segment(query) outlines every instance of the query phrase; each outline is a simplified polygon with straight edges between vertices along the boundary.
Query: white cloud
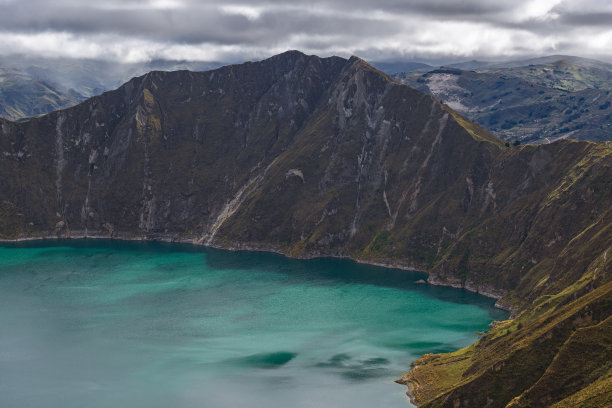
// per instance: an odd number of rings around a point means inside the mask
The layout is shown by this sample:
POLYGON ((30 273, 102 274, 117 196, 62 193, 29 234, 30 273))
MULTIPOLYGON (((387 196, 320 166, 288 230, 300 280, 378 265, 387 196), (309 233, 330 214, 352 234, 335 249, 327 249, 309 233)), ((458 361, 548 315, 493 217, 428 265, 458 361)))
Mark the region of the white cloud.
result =
POLYGON ((186 4, 178 0, 158 0, 136 1, 128 1, 106 0, 107 1, 94 3, 90 6, 95 9, 104 10, 163 10, 179 9, 186 6, 186 4))
POLYGON ((533 19, 546 19, 547 17, 551 17, 551 12, 555 6, 559 5, 563 0, 532 0, 525 5, 524 9, 520 10, 520 18, 524 20, 533 19))
POLYGON ((244 16, 250 20, 255 20, 259 18, 263 10, 260 8, 253 7, 241 5, 223 5, 218 8, 224 13, 231 14, 235 14, 244 16))

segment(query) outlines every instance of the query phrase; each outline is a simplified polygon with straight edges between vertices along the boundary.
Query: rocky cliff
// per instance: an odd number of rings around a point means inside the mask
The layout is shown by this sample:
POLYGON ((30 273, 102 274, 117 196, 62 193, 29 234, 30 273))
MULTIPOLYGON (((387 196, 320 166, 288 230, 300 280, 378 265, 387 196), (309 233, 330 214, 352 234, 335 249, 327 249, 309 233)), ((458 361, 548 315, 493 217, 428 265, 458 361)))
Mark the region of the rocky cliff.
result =
MULTIPOLYGON (((152 72, 72 108, 18 124, 2 120, 0 130, 0 238, 97 236, 172 240, 224 247, 272 250, 298 257, 336 256, 423 269, 430 273, 430 282, 462 287, 501 298, 500 305, 511 306, 528 327, 545 311, 553 313, 580 297, 608 287, 612 238, 612 144, 564 141, 542 146, 506 147, 501 141, 420 91, 397 83, 358 58, 320 58, 290 51, 261 62, 224 67, 210 72, 152 72)), ((504 406, 531 383, 502 394, 491 393, 491 406, 504 406)), ((609 305, 586 326, 594 326, 611 314, 609 305)), ((536 380, 543 375, 542 364, 524 369, 536 380)), ((416 392, 418 402, 425 403, 437 395, 416 392)), ((454 385, 464 377, 448 380, 454 385)))

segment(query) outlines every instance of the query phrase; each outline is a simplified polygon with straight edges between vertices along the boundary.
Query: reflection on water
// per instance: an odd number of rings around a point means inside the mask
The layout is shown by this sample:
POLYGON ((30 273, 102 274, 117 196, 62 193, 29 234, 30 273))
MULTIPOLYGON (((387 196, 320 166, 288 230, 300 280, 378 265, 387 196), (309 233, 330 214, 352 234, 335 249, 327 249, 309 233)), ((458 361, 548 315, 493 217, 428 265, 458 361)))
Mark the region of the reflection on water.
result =
POLYGON ((453 350, 473 342, 491 320, 505 318, 505 313, 492 308, 493 301, 464 291, 412 283, 424 276, 420 273, 378 268, 337 259, 299 261, 265 253, 229 252, 182 245, 104 241, 60 241, 4 245, 0 252, 0 407, 95 407, 322 407, 410 406, 402 386, 392 383, 421 353, 453 350))

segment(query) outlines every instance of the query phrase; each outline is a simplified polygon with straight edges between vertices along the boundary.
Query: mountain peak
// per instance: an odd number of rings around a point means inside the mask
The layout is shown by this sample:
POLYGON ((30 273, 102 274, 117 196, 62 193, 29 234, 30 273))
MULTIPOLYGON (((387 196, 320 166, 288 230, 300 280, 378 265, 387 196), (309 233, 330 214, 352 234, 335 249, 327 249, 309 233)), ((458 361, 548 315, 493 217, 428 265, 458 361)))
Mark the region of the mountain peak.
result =
MULTIPOLYGON (((321 58, 315 55, 309 55, 297 50, 288 50, 286 51, 275 55, 263 60, 256 62, 276 64, 289 64, 287 65, 295 64, 301 61, 324 60, 327 58, 321 58)), ((339 58, 337 57, 329 57, 332 58, 339 58)))
POLYGON ((359 57, 353 55, 348 59, 347 64, 350 65, 357 66, 374 70, 379 71, 379 70, 374 67, 369 63, 363 59, 359 57))
POLYGON ((346 61, 346 66, 350 68, 348 69, 353 72, 358 71, 367 71, 374 72, 382 77, 388 81, 393 81, 390 76, 386 73, 380 70, 361 58, 356 56, 352 56, 346 61))
POLYGON ((305 57, 308 55, 298 50, 288 50, 271 57, 272 58, 276 58, 274 57, 281 58, 288 58, 305 57))

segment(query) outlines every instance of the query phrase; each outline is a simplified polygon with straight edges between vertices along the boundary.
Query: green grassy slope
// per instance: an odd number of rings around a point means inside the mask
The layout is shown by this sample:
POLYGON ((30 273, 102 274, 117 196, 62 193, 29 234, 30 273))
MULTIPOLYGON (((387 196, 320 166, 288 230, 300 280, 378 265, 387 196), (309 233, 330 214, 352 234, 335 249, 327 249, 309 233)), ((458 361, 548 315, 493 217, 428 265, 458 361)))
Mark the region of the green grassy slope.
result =
MULTIPOLYGON (((566 298, 563 303, 542 308, 541 305, 530 307, 512 321, 502 322, 491 330, 472 346, 453 353, 438 355, 426 355, 416 362, 416 367, 399 381, 408 384, 417 402, 424 407, 450 407, 457 406, 480 407, 527 407, 566 406, 572 401, 577 404, 571 406, 589 406, 587 401, 604 404, 590 406, 604 406, 612 400, 612 391, 607 384, 612 373, 610 362, 612 354, 611 338, 612 332, 610 313, 612 306, 612 284, 608 283, 576 298, 566 298)), ((604 266, 610 273, 610 263, 604 266)))

